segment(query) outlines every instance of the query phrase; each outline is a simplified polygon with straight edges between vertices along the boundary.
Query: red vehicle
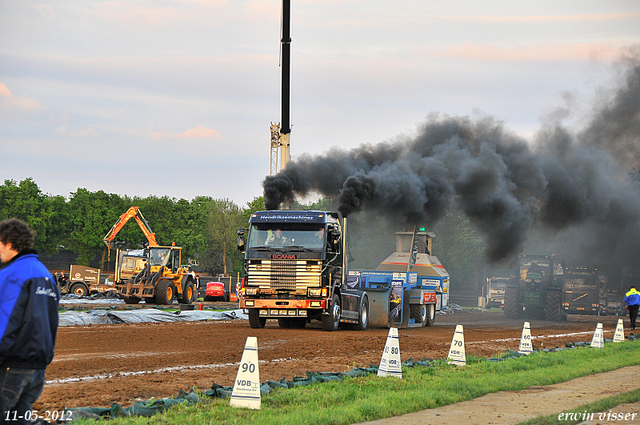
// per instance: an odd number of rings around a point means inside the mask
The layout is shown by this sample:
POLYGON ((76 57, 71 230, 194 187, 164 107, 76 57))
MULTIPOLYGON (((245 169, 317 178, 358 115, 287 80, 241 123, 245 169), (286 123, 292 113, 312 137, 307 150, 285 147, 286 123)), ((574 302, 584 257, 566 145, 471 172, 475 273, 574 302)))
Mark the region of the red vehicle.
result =
POLYGON ((206 291, 204 299, 206 301, 211 301, 216 300, 221 301, 225 301, 225 292, 224 283, 215 281, 213 282, 208 282, 207 284, 206 291))

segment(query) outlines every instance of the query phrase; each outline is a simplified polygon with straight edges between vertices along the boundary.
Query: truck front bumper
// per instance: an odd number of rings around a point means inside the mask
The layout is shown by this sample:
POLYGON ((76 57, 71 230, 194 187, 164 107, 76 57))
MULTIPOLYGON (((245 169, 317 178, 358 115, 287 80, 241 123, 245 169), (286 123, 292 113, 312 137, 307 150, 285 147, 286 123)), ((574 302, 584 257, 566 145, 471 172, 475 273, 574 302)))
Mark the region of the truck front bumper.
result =
POLYGON ((307 310, 324 310, 328 302, 324 299, 298 299, 294 300, 278 299, 269 300, 263 299, 250 299, 244 298, 241 302, 241 308, 256 308, 260 310, 259 316, 279 317, 288 316, 307 316, 307 310))

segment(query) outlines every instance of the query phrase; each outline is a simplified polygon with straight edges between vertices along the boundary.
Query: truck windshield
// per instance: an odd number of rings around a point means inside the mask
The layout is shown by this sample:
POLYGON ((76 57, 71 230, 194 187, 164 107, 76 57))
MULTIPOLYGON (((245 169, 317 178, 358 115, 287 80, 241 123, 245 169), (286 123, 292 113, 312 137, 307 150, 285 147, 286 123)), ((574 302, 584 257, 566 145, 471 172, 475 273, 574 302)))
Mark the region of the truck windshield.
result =
POLYGON ((326 233, 324 228, 321 224, 313 223, 260 223, 251 226, 247 249, 256 248, 281 248, 294 247, 299 249, 303 248, 315 250, 324 248, 326 241, 326 233))

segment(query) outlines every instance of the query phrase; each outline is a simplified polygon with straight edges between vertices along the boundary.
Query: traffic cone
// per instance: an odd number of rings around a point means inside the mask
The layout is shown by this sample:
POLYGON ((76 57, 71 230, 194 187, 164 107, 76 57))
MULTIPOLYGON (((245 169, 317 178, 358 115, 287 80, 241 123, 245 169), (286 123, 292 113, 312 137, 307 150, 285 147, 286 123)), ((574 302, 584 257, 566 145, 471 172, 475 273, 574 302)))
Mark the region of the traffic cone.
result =
POLYGON ((520 343, 518 352, 522 354, 526 354, 527 355, 532 353, 533 351, 531 340, 530 323, 528 322, 524 322, 523 330, 522 331, 520 343))
POLYGON ((402 373, 400 352, 398 334, 398 329, 394 327, 390 327, 387 339, 379 366, 377 376, 381 377, 392 376, 402 378, 402 373))
POLYGON ((244 407, 252 409, 260 409, 261 405, 260 380, 259 375, 257 337, 248 337, 246 341, 240 364, 230 399, 230 406, 235 407, 244 407))
POLYGON ((448 356, 448 364, 453 364, 457 366, 462 366, 466 365, 466 356, 465 351, 463 329, 463 325, 457 325, 454 334, 448 356))

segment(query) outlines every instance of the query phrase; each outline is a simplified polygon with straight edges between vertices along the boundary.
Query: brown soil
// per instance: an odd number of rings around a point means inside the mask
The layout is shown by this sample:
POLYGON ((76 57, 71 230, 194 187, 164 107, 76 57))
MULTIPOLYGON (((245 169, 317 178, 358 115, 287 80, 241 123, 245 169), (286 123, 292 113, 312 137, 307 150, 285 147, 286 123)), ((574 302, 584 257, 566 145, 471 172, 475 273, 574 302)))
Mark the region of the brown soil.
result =
MULTIPOLYGON (((235 379, 247 336, 255 336, 258 340, 261 382, 304 376, 307 371, 330 372, 345 372, 356 366, 378 365, 389 329, 370 329, 364 332, 352 331, 324 332, 317 322, 304 329, 279 329, 276 321, 268 320, 265 329, 251 329, 247 320, 225 322, 191 322, 63 327, 59 329, 54 360, 47 370, 47 384, 34 409, 51 411, 75 407, 108 407, 115 402, 127 407, 134 401, 173 397, 182 389, 197 387, 202 390, 210 388, 213 382, 228 387, 235 379)), ((523 320, 505 320, 501 313, 467 311, 446 315, 437 315, 434 327, 399 329, 401 359, 446 358, 456 324, 464 325, 466 355, 489 357, 511 350, 517 350, 523 324, 523 320)), ((531 325, 534 347, 562 347, 567 342, 590 341, 597 322, 604 322, 605 338, 611 338, 617 321, 615 317, 570 316, 568 322, 558 323, 532 320, 531 325), (581 334, 550 337, 546 336, 581 332, 581 334)))

